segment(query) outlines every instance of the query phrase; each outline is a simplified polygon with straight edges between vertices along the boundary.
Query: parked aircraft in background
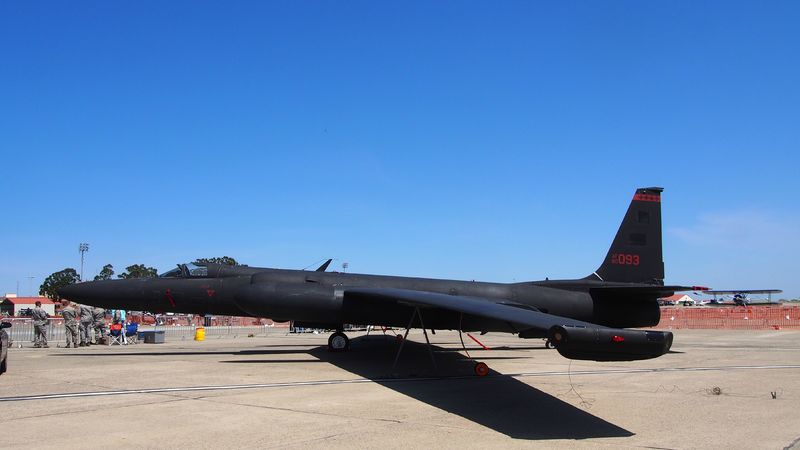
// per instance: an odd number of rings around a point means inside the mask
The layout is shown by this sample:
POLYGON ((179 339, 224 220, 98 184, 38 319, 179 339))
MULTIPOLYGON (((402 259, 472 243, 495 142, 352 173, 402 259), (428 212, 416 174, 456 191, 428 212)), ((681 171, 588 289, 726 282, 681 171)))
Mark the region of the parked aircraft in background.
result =
MULTIPOLYGON (((626 361, 653 358, 666 354, 674 340, 671 332, 627 329, 633 327, 649 327, 660 323, 660 310, 656 300, 679 291, 694 291, 707 288, 664 285, 661 222, 661 188, 650 187, 637 189, 607 255, 598 269, 584 278, 564 280, 545 280, 510 284, 326 272, 327 264, 317 272, 209 264, 202 266, 184 264, 156 278, 94 281, 72 285, 59 290, 61 296, 82 303, 114 309, 267 317, 277 321, 294 321, 297 326, 338 330, 329 337, 328 346, 331 351, 346 351, 350 340, 343 332, 343 324, 371 324, 411 328, 514 333, 523 338, 547 338, 562 356, 573 359, 608 361, 626 361)), ((483 374, 489 370, 478 363, 476 373, 483 374)))
POLYGON ((768 305, 774 305, 780 302, 772 302, 772 294, 782 293, 782 290, 774 289, 765 289, 761 290, 708 290, 703 293, 713 295, 713 299, 706 303, 711 306, 745 306, 768 305), (767 294, 767 300, 758 300, 752 301, 748 296, 753 294, 767 294), (730 296, 730 300, 726 301, 725 296, 730 296))

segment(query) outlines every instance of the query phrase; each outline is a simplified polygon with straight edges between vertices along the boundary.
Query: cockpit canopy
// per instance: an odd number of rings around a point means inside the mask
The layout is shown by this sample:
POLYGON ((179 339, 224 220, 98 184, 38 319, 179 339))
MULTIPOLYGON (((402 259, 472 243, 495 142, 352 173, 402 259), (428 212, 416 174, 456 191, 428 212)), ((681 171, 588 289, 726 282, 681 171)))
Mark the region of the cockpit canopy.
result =
POLYGON ((204 265, 199 265, 192 263, 185 264, 178 264, 176 268, 160 274, 159 277, 164 278, 200 278, 208 276, 208 268, 204 265))

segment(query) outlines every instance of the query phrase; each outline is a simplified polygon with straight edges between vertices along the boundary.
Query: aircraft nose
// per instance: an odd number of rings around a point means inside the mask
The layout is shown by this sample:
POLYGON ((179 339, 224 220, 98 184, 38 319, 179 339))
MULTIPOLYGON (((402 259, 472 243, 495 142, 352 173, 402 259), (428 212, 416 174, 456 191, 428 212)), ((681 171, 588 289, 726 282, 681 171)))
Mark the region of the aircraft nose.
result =
POLYGON ((89 281, 70 285, 60 288, 56 291, 60 297, 82 304, 105 308, 146 310, 150 292, 147 287, 147 279, 137 279, 135 280, 111 280, 89 281))
POLYGON ((56 290, 60 298, 67 299, 71 301, 76 301, 81 302, 87 298, 88 294, 88 286, 83 286, 79 283, 80 284, 73 284, 62 287, 56 290))

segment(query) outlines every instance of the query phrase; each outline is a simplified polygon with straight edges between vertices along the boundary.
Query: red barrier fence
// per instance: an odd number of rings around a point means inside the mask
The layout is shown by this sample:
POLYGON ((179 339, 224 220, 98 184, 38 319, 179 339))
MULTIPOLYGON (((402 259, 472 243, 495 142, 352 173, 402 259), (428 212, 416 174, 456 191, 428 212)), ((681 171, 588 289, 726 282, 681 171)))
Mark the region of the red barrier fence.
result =
MULTIPOLYGON (((279 327, 289 327, 289 323, 276 323, 269 319, 261 318, 230 316, 213 316, 208 324, 205 317, 201 315, 174 315, 172 316, 160 316, 159 321, 159 325, 204 326, 252 326, 265 325, 279 327)), ((153 315, 129 313, 126 318, 126 321, 135 322, 145 325, 153 325, 156 321, 153 315)))
POLYGON ((664 329, 779 329, 785 328, 800 329, 800 307, 762 306, 747 306, 743 307, 661 307, 661 320, 655 328, 664 329))

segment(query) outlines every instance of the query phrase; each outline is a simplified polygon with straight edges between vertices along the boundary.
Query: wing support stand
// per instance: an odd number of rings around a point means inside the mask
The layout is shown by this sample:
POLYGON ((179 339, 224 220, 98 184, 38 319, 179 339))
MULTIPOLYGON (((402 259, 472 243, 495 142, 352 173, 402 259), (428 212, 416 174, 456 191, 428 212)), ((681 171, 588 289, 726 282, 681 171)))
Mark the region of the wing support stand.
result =
MULTIPOLYGON (((459 313, 459 327, 458 329, 460 342, 463 349, 468 359, 472 362, 474 362, 474 372, 478 377, 486 376, 489 372, 488 365, 482 362, 477 361, 473 358, 471 356, 464 343, 462 332, 463 313, 459 313)), ((488 348, 481 343, 476 339, 469 334, 466 334, 485 349, 488 350, 488 348)))
POLYGON ((433 368, 435 373, 438 373, 438 370, 432 348, 423 320, 419 307, 414 307, 410 320, 402 339, 401 339, 399 348, 397 352, 392 366, 391 373, 394 374, 399 358, 404 346, 411 328, 416 317, 419 317, 420 326, 423 331, 433 368))

